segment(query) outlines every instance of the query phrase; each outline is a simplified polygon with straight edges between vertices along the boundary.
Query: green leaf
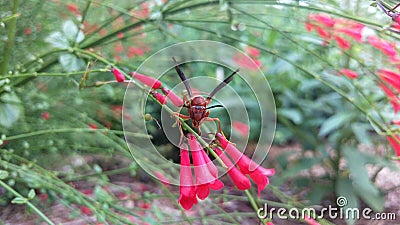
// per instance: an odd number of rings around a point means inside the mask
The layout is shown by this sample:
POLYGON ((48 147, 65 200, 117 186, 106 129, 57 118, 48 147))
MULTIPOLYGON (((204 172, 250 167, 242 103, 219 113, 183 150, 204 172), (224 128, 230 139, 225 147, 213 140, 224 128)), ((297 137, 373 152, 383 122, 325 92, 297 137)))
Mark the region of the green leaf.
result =
POLYGON ((9 176, 9 172, 4 170, 0 170, 0 180, 4 180, 5 179, 9 176))
POLYGON ((326 120, 322 125, 320 129, 319 136, 324 136, 328 134, 346 124, 349 123, 350 119, 354 116, 353 115, 347 112, 345 113, 341 113, 335 114, 326 120))
POLYGON ((11 203, 16 204, 24 204, 28 202, 28 199, 23 197, 18 197, 14 198, 11 202, 11 203))
POLYGON ((7 94, 2 95, 0 98, 0 126, 6 127, 8 128, 12 126, 19 118, 21 114, 21 103, 19 98, 14 94, 7 93, 7 94))
POLYGON ((81 42, 84 38, 84 34, 83 33, 73 21, 69 20, 63 23, 63 31, 66 37, 70 42, 71 43, 77 43, 81 42))
POLYGON ((72 54, 64 54, 59 56, 59 61, 65 71, 70 72, 78 71, 84 68, 85 68, 85 64, 83 60, 72 54))
POLYGON ((31 189, 28 194, 28 199, 31 199, 35 198, 36 194, 34 189, 31 189))
POLYGON ((289 119, 294 123, 296 124, 300 124, 303 120, 303 118, 301 112, 299 110, 291 108, 283 108, 279 110, 278 109, 278 113, 285 117, 289 119))
MULTIPOLYGON (((341 202, 345 201, 347 203, 340 205, 337 206, 344 209, 344 211, 360 207, 359 206, 359 202, 354 189, 353 190, 352 182, 349 178, 345 177, 339 177, 336 183, 336 184, 337 204, 341 199, 342 201, 341 202)), ((347 219, 348 224, 354 224, 356 218, 347 218, 348 220, 347 219)))
POLYGON ((45 41, 52 45, 53 47, 58 48, 66 48, 70 47, 70 44, 68 40, 62 32, 57 31, 52 33, 46 38, 45 37, 45 41))
POLYGON ((309 169, 313 166, 321 162, 320 158, 316 158, 316 157, 314 158, 303 158, 293 163, 293 166, 291 166, 284 171, 281 176, 285 178, 288 178, 293 176, 299 173, 304 170, 309 169))
POLYGON ((369 124, 363 123, 355 123, 351 125, 351 127, 358 141, 367 145, 372 145, 371 139, 370 136, 371 127, 369 124))
POLYGON ((350 173, 350 178, 352 182, 353 189, 355 189, 360 198, 368 204, 373 210, 378 211, 382 211, 384 207, 384 198, 377 187, 370 181, 368 174, 366 170, 365 165, 367 161, 363 154, 356 150, 356 148, 346 147, 342 151, 346 159, 347 163, 350 173))

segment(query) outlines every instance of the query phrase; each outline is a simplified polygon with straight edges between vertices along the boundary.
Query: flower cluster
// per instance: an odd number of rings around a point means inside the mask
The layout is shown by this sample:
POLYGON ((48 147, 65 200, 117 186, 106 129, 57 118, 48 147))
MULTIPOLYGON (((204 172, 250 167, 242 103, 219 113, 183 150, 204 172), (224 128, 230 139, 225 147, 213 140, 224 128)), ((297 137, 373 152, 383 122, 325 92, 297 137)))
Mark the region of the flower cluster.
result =
MULTIPOLYGON (((180 189, 180 196, 178 201, 184 209, 188 210, 195 204, 198 202, 197 198, 203 200, 208 197, 210 190, 218 190, 224 187, 224 185, 218 178, 218 171, 216 167, 212 162, 201 145, 193 134, 187 134, 191 154, 195 179, 193 181, 192 168, 188 149, 185 143, 181 148, 180 189)), ((218 144, 213 147, 213 150, 223 162, 227 168, 227 173, 235 185, 240 190, 248 190, 251 186, 249 177, 255 182, 258 187, 258 194, 269 184, 268 176, 274 175, 275 171, 274 169, 266 169, 256 163, 246 156, 241 152, 221 134, 217 132, 215 143, 218 144), (236 162, 238 167, 234 166, 236 162)))
POLYGON ((337 42, 338 47, 344 50, 348 50, 352 47, 351 40, 362 42, 362 31, 365 27, 363 24, 350 20, 340 18, 336 19, 332 18, 330 15, 322 14, 310 14, 305 24, 306 29, 310 32, 314 30, 318 33, 319 36, 324 39, 324 44, 329 43, 332 39, 337 42))
MULTIPOLYGON (((352 45, 351 40, 369 45, 381 52, 386 58, 384 59, 399 70, 400 70, 400 59, 397 55, 397 51, 395 43, 389 41, 374 35, 372 35, 363 37, 362 31, 365 27, 364 25, 354 21, 340 18, 336 19, 326 14, 310 14, 305 24, 306 29, 310 32, 315 30, 320 37, 323 38, 326 44, 332 40, 335 40, 339 48, 346 50, 350 49, 352 45)), ((384 68, 378 70, 376 73, 377 77, 379 78, 377 82, 379 87, 383 90, 392 106, 395 113, 397 114, 400 110, 400 100, 399 96, 400 90, 400 73, 384 68)), ((400 135, 397 134, 392 136, 388 136, 388 141, 394 149, 397 156, 400 156, 400 135)), ((342 68, 339 73, 339 75, 344 75, 350 79, 355 79, 359 77, 358 73, 352 70, 346 68, 342 68)), ((400 22, 400 14, 389 13, 385 11, 388 15, 392 17, 395 22, 400 22)))
MULTIPOLYGON (((150 93, 158 102, 162 104, 166 104, 168 102, 168 98, 175 106, 179 107, 183 105, 183 99, 171 91, 167 88, 163 86, 162 82, 157 79, 148 76, 135 72, 131 72, 130 74, 133 78, 137 80, 146 86, 150 87, 151 89, 150 93), (160 89, 162 89, 161 90, 163 94, 160 93, 155 90, 160 89)), ((123 82, 125 81, 125 77, 122 73, 122 72, 117 69, 113 67, 110 70, 113 74, 117 82, 123 82)))

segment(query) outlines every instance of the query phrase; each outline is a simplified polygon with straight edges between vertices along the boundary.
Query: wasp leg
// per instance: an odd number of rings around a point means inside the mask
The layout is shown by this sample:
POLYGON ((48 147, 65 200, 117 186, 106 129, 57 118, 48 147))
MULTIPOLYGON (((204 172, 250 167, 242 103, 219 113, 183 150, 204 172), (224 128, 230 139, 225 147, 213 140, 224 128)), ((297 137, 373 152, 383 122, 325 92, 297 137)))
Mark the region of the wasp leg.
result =
POLYGON ((204 121, 210 121, 217 122, 218 128, 218 133, 220 133, 225 136, 223 133, 220 121, 218 118, 214 118, 206 117, 205 116, 204 121))
POLYGON ((184 134, 182 129, 181 122, 177 117, 184 119, 182 120, 186 120, 190 119, 190 117, 179 113, 178 112, 174 112, 173 115, 179 128, 180 136, 180 140, 178 146, 179 148, 182 145, 183 141, 184 134))

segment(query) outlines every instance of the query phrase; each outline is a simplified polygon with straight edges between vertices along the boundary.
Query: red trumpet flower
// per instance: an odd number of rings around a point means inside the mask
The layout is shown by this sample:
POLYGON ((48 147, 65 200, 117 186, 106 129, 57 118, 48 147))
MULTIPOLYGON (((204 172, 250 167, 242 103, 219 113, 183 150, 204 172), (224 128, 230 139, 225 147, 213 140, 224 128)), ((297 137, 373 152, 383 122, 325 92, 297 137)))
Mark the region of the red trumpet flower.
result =
POLYGON ((250 180, 237 168, 235 166, 230 160, 227 155, 217 148, 214 148, 215 152, 217 153, 220 158, 228 168, 228 174, 234 183, 236 187, 240 190, 246 190, 250 188, 251 186, 250 180))
POLYGON ((193 207, 192 206, 198 202, 196 196, 196 188, 194 185, 191 168, 190 160, 188 151, 186 146, 184 146, 181 150, 181 159, 180 164, 181 162, 180 171, 180 196, 178 200, 179 203, 184 209, 188 210, 193 207))
POLYGON ((168 98, 169 98, 174 105, 178 107, 183 106, 184 103, 183 102, 182 98, 177 95, 176 94, 165 87, 164 88, 163 86, 162 91, 167 97, 168 98))
POLYGON ((196 180, 197 195, 202 201, 209 196, 210 189, 217 190, 221 189, 224 185, 218 178, 214 176, 210 170, 202 153, 203 149, 199 143, 194 135, 189 134, 189 143, 192 154, 193 161, 196 180))
POLYGON ((221 146, 228 154, 232 158, 234 162, 236 162, 242 173, 249 175, 253 181, 257 184, 258 188, 258 195, 260 195, 261 191, 268 185, 269 181, 267 176, 275 175, 275 169, 266 169, 256 163, 249 158, 241 152, 233 145, 221 134, 217 133, 216 137, 219 142, 221 146))
POLYGON ((125 78, 123 74, 117 69, 113 67, 109 70, 114 74, 116 80, 118 81, 116 82, 124 82, 125 78))
POLYGON ((145 85, 152 88, 153 89, 157 89, 161 88, 162 84, 159 80, 156 79, 136 72, 131 72, 132 77, 138 80, 145 85))

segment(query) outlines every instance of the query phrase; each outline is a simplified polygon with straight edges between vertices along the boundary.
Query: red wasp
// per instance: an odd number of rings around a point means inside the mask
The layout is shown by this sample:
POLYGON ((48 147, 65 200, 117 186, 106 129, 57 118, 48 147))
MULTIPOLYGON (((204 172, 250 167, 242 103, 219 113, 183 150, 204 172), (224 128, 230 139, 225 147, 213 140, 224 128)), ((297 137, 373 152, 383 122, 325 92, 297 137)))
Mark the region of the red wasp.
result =
POLYGON ((175 64, 175 68, 180 78, 184 84, 186 89, 189 96, 189 100, 184 93, 183 98, 184 103, 183 107, 188 108, 188 116, 178 113, 176 113, 180 118, 185 119, 192 119, 192 126, 197 128, 199 134, 201 133, 200 129, 200 125, 205 121, 216 121, 218 125, 218 132, 222 134, 222 130, 219 118, 212 118, 208 117, 210 113, 209 109, 217 107, 223 107, 220 105, 216 105, 207 107, 211 102, 214 95, 221 89, 233 80, 233 76, 240 70, 238 69, 225 79, 205 98, 200 95, 195 95, 194 97, 191 88, 182 70, 181 70, 174 57, 172 57, 175 64))

